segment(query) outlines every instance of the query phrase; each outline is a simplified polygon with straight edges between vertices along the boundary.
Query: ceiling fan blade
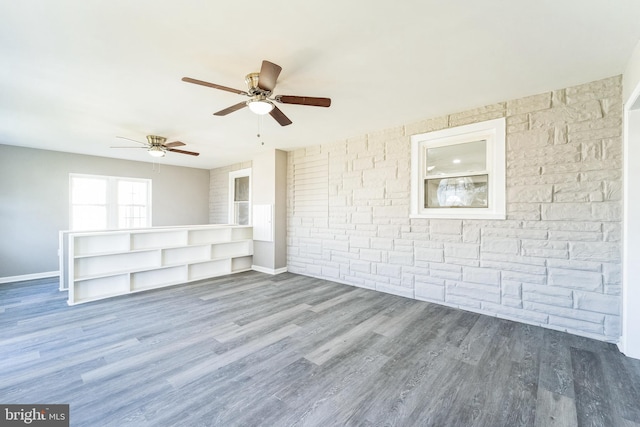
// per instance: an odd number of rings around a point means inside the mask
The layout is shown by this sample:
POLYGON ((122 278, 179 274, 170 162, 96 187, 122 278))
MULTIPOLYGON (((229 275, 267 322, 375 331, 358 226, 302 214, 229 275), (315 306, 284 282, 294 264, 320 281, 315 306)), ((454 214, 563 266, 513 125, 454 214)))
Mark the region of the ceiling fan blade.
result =
POLYGON ((227 108, 214 113, 214 115, 219 116, 224 116, 228 114, 243 108, 247 106, 246 101, 245 103, 244 101, 227 108))
POLYGON ((182 146, 186 145, 186 144, 180 141, 175 141, 173 142, 172 142, 164 144, 165 147, 175 147, 182 146))
POLYGON ((191 78, 187 77, 182 77, 182 81, 200 85, 209 87, 230 92, 242 95, 246 95, 249 96, 247 92, 232 88, 220 85, 191 78))
POLYGON ((274 99, 281 103, 288 104, 292 104, 312 106, 329 107, 331 104, 331 98, 306 97, 302 96, 297 96, 278 95, 274 99))
POLYGON ((264 60, 262 63, 261 69, 259 75, 258 83, 258 87, 263 90, 272 91, 275 87, 277 80, 282 68, 276 64, 272 63, 268 61, 264 60))
POLYGON ((110 148, 134 148, 138 149, 142 148, 146 148, 147 147, 131 146, 110 146, 110 148))
POLYGON ((149 144, 147 142, 143 142, 139 141, 124 137, 119 136, 115 136, 117 137, 115 138, 122 139, 134 142, 145 145, 145 146, 149 144))
POLYGON ((171 148, 167 148, 166 151, 175 152, 177 153, 190 155, 195 156, 199 156, 199 153, 195 152, 188 151, 171 148))
POLYGON ((274 106, 273 110, 269 113, 281 126, 286 126, 291 124, 292 122, 282 111, 275 106, 274 106))

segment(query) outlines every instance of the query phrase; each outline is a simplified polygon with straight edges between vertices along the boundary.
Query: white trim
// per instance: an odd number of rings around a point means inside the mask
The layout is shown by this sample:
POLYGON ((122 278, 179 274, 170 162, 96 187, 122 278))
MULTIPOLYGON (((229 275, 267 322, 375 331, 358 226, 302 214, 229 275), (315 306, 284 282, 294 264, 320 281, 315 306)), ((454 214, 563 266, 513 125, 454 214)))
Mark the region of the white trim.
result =
POLYGON ((247 225, 252 225, 252 168, 246 168, 238 170, 229 172, 228 181, 229 190, 228 193, 228 224, 235 224, 235 214, 234 210, 235 196, 235 178, 248 176, 250 181, 249 190, 249 205, 248 214, 249 216, 247 225))
POLYGON ((636 105, 640 99, 640 83, 634 89, 624 106, 623 114, 623 194, 622 269, 622 305, 621 334, 618 347, 622 353, 629 357, 640 359, 640 328, 631 317, 638 302, 638 290, 632 293, 630 289, 630 282, 633 275, 631 265, 638 253, 630 253, 631 240, 638 236, 629 237, 630 220, 637 213, 631 210, 631 201, 635 196, 629 194, 635 188, 631 184, 633 178, 630 177, 630 172, 634 166, 633 162, 637 158, 631 159, 630 134, 630 120, 639 121, 640 117, 631 118, 632 112, 634 116, 640 115, 640 108, 636 105))
POLYGON ((505 163, 506 155, 506 118, 490 120, 411 136, 411 203, 410 218, 417 218, 487 219, 506 219, 506 167, 505 163), (438 146, 458 144, 475 141, 482 139, 487 141, 487 155, 486 159, 489 178, 489 208, 436 208, 424 209, 424 187, 423 180, 427 174, 424 170, 423 153, 427 146, 438 146))
POLYGON ((277 275, 288 271, 287 267, 285 267, 277 269, 272 269, 264 267, 253 265, 252 264, 251 269, 258 272, 274 275, 277 275))
POLYGON ((8 283, 39 279, 46 278, 50 278, 59 276, 59 271, 50 271, 48 272, 38 273, 22 275, 14 276, 0 277, 0 284, 4 283, 8 283))

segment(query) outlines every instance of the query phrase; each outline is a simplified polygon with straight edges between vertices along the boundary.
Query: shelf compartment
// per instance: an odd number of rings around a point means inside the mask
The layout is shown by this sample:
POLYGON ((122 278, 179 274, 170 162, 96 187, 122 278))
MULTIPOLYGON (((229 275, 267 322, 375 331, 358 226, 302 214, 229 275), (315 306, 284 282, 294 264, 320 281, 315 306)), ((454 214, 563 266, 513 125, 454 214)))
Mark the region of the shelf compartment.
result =
POLYGON ((231 238, 231 232, 230 228, 226 227, 222 227, 218 228, 198 229, 189 230, 188 243, 190 245, 194 245, 212 243, 229 241, 231 238))
POLYGON ((131 291, 136 291, 172 285, 173 284, 183 283, 187 281, 186 268, 184 265, 147 271, 136 272, 131 274, 131 291))
POLYGON ((91 257, 76 258, 74 261, 74 275, 76 280, 90 278, 94 276, 98 276, 130 270, 131 271, 149 269, 159 266, 159 251, 146 251, 144 252, 132 252, 91 257))
POLYGON ((131 233, 131 250, 149 249, 176 246, 183 246, 187 244, 187 232, 184 230, 172 230, 168 231, 136 232, 131 233))
POLYGON ((235 227, 231 229, 231 240, 249 240, 253 239, 253 228, 251 227, 235 227))
POLYGON ((127 293, 129 292, 129 279, 128 274, 121 274, 117 275, 85 280, 73 283, 73 301, 70 294, 69 304, 73 304, 81 302, 94 300, 127 293))
POLYGON ((203 245, 201 246, 187 246, 179 248, 175 248, 163 249, 162 265, 184 264, 201 261, 210 259, 210 245, 203 245))
POLYGON ((253 256, 243 256, 245 257, 241 257, 233 258, 231 262, 232 262, 231 271, 234 272, 245 271, 251 269, 253 260, 253 256))
POLYGON ((201 279, 228 274, 231 272, 231 259, 221 259, 217 260, 191 264, 188 267, 188 279, 189 281, 201 279))
POLYGON ((110 234, 81 235, 73 237, 74 252, 76 256, 93 255, 111 253, 116 253, 130 250, 129 241, 129 233, 108 233, 110 234))
POLYGON ((221 243, 212 245, 211 250, 211 259, 224 258, 232 258, 238 256, 253 255, 253 241, 249 240, 241 241, 221 243))

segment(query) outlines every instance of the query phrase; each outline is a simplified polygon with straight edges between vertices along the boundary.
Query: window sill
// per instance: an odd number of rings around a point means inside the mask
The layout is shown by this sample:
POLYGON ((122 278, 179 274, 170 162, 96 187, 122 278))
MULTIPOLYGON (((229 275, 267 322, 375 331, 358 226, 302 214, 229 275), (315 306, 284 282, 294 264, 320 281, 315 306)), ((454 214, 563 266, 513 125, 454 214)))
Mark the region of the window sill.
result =
POLYGON ((434 213, 414 214, 410 214, 409 219, 464 219, 487 220, 506 220, 506 214, 502 213, 497 213, 493 212, 489 213, 480 213, 458 212, 443 212, 441 213, 434 213))

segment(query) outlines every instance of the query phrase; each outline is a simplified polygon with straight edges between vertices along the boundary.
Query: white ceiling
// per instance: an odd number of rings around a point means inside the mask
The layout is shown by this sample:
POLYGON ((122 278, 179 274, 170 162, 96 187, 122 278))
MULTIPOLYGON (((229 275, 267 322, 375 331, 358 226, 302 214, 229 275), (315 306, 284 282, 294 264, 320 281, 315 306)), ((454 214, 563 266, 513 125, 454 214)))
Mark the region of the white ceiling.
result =
POLYGON ((201 152, 199 158, 170 153, 160 162, 208 169, 246 160, 262 150, 277 148, 285 150, 344 139, 410 122, 621 74, 640 36, 640 0, 448 0, 385 1, 381 0, 300 1, 130 0, 0 0, 0 143, 152 162, 145 150, 111 149, 110 145, 124 145, 115 136, 144 140, 145 134, 156 134, 187 143, 184 149, 201 152), (274 94, 331 97, 331 108, 278 104, 294 124, 282 128, 269 116, 264 116, 259 140, 260 119, 246 108, 221 118, 211 114, 246 99, 238 95, 182 82, 183 75, 246 91, 244 75, 259 70, 263 58, 280 65, 283 69, 274 94))

